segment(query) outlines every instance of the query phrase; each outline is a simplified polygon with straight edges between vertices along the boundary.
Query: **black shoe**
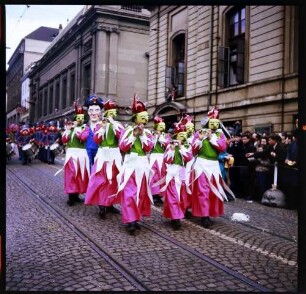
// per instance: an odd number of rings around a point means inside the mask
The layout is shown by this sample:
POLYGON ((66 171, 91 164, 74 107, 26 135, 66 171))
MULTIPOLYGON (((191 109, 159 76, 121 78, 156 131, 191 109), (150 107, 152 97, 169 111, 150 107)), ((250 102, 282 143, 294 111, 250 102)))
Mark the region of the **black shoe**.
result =
POLYGON ((212 222, 209 217, 202 217, 201 220, 201 225, 205 228, 209 228, 212 224, 212 222))
POLYGON ((136 224, 136 222, 132 222, 130 223, 129 223, 127 227, 127 231, 132 235, 134 234, 137 229, 136 224))
POLYGON ((73 195, 75 194, 69 194, 68 196, 69 198, 67 202, 68 207, 69 206, 73 206, 75 202, 74 201, 73 195))
POLYGON ((116 208, 114 206, 110 206, 106 208, 107 212, 113 213, 116 214, 120 214, 120 211, 116 208))
POLYGON ((190 211, 186 210, 185 215, 184 215, 186 219, 190 219, 192 217, 192 213, 190 211))
POLYGON ((181 223, 179 219, 174 219, 176 220, 171 220, 171 225, 174 230, 178 230, 181 226, 181 223))
POLYGON ((99 215, 101 219, 105 219, 106 217, 106 207, 104 206, 99 206, 99 215))
POLYGON ((154 205, 162 205, 163 203, 163 201, 162 201, 160 196, 158 195, 153 195, 153 199, 154 205))
POLYGON ((69 200, 66 202, 68 206, 73 206, 74 204, 74 202, 70 200, 69 200))
POLYGON ((141 228, 139 224, 137 223, 139 222, 135 222, 135 226, 137 230, 141 230, 141 228))
POLYGON ((79 198, 79 194, 75 193, 77 194, 73 194, 73 198, 74 202, 79 203, 81 203, 85 201, 79 198))

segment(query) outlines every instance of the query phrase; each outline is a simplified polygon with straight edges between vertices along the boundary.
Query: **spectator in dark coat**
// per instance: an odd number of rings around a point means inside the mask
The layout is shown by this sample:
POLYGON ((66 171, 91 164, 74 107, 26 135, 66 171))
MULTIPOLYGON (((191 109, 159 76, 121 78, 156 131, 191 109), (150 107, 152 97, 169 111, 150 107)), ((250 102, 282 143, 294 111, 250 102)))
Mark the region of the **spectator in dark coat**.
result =
POLYGON ((251 134, 246 132, 242 134, 242 158, 241 162, 240 175, 242 190, 241 189, 242 195, 243 197, 248 200, 253 200, 255 196, 254 190, 255 180, 255 164, 254 160, 250 160, 247 155, 249 153, 253 153, 256 151, 256 147, 255 147, 253 142, 251 139, 251 134))
POLYGON ((281 140, 279 136, 273 133, 268 136, 268 141, 269 147, 268 145, 267 152, 272 165, 273 164, 276 162, 278 162, 278 164, 282 165, 285 163, 286 155, 286 150, 284 146, 281 142, 281 140))
POLYGON ((292 140, 291 143, 288 144, 287 149, 285 163, 288 166, 293 167, 297 167, 298 159, 298 146, 297 131, 295 131, 292 136, 292 140))

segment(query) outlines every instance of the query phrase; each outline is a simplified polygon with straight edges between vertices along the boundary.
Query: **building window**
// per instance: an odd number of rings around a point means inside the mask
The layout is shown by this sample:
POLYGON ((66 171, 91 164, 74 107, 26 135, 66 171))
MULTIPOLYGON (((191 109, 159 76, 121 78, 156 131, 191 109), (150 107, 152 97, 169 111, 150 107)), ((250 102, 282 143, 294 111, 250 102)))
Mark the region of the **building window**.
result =
POLYGON ((37 103, 37 118, 41 117, 43 114, 43 93, 41 90, 39 93, 39 97, 37 103))
POLYGON ((54 106, 54 110, 55 112, 59 110, 59 106, 60 92, 60 84, 58 81, 55 86, 55 93, 54 106))
POLYGON ((52 114, 53 112, 53 95, 54 97, 53 92, 53 85, 52 87, 51 85, 48 99, 49 101, 48 114, 52 114))
POLYGON ((92 40, 90 40, 86 42, 83 46, 83 53, 85 53, 90 50, 92 49, 92 40))
POLYGON ((226 32, 225 34, 226 38, 225 42, 226 46, 220 46, 218 49, 218 86, 222 87, 226 87, 239 84, 243 84, 245 81, 244 77, 245 51, 245 32, 246 24, 245 7, 238 8, 234 8, 226 14, 226 32))
POLYGON ((166 66, 166 101, 173 100, 177 97, 181 97, 185 95, 185 70, 186 66, 185 59, 185 34, 183 33, 176 36, 172 41, 172 47, 171 66, 166 66))
POLYGON ((70 98, 69 105, 72 105, 74 100, 76 99, 75 96, 75 73, 71 73, 70 78, 70 88, 69 90, 70 94, 70 98))
POLYGON ((294 17, 294 38, 293 45, 294 43, 293 56, 293 72, 297 73, 298 71, 298 60, 299 52, 298 54, 299 42, 299 29, 298 8, 299 7, 295 6, 294 17))
POLYGON ((89 96, 90 92, 91 74, 91 64, 86 64, 83 69, 83 77, 82 82, 83 80, 81 95, 83 96, 84 100, 89 96))
POLYGON ((272 125, 270 124, 266 125, 263 125, 255 126, 254 131, 259 134, 262 135, 265 133, 267 134, 271 134, 272 132, 272 125))
POLYGON ((44 91, 43 109, 43 115, 46 116, 47 114, 47 109, 48 93, 46 88, 44 91))

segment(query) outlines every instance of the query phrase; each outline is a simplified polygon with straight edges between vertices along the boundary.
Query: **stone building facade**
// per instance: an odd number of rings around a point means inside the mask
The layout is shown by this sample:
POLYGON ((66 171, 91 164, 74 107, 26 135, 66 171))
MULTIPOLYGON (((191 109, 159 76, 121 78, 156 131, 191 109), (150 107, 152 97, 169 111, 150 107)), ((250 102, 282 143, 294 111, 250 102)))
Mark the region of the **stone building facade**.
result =
POLYGON ((8 68, 6 72, 6 79, 7 101, 6 108, 7 120, 6 122, 8 126, 11 123, 18 123, 21 119, 22 113, 18 110, 23 106, 21 102, 22 96, 22 87, 23 77, 27 70, 31 65, 42 57, 44 52, 59 32, 59 29, 46 27, 40 27, 29 34, 22 39, 8 62, 8 68))
POLYGON ((220 108, 220 117, 225 125, 232 126, 238 119, 242 124, 242 129, 261 132, 266 131, 271 132, 292 131, 298 111, 298 16, 297 7, 293 6, 150 6, 151 15, 150 24, 150 52, 148 94, 149 110, 152 116, 161 115, 166 121, 169 128, 184 112, 194 115, 196 128, 200 128, 200 121, 214 105, 220 108))
POLYGON ((96 5, 86 5, 78 14, 62 31, 51 44, 29 75, 31 79, 31 102, 35 104, 30 113, 31 121, 63 120, 65 116, 74 111, 73 102, 78 99, 81 105, 89 94, 95 93, 104 99, 111 98, 115 99, 121 108, 118 119, 127 120, 126 108, 132 104, 132 97, 136 91, 145 101, 147 97, 148 71, 149 31, 149 11, 138 6, 96 5))

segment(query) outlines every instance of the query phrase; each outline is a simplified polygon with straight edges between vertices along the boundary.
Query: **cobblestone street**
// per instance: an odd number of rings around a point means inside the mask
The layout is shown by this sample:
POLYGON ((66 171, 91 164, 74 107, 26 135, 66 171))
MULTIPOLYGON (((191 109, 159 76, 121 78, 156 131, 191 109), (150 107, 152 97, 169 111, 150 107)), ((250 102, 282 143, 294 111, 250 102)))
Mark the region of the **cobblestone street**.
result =
POLYGON ((225 203, 225 216, 214 219, 211 229, 203 229, 198 218, 184 219, 180 230, 173 231, 168 220, 163 217, 161 207, 156 206, 152 207, 152 215, 140 222, 141 229, 136 236, 129 235, 121 222, 121 215, 109 213, 104 221, 99 218, 97 207, 80 204, 70 207, 66 205, 67 197, 63 191, 63 174, 53 175, 62 167, 63 157, 57 157, 55 165, 47 165, 35 160, 28 166, 22 166, 16 157, 6 165, 6 226, 6 291, 140 291, 144 290, 159 291, 191 291, 296 292, 298 287, 298 269, 297 258, 298 228, 297 211, 264 206, 257 202, 249 202, 239 199, 225 203), (249 222, 238 222, 231 219, 233 213, 243 213, 249 216, 249 222))

